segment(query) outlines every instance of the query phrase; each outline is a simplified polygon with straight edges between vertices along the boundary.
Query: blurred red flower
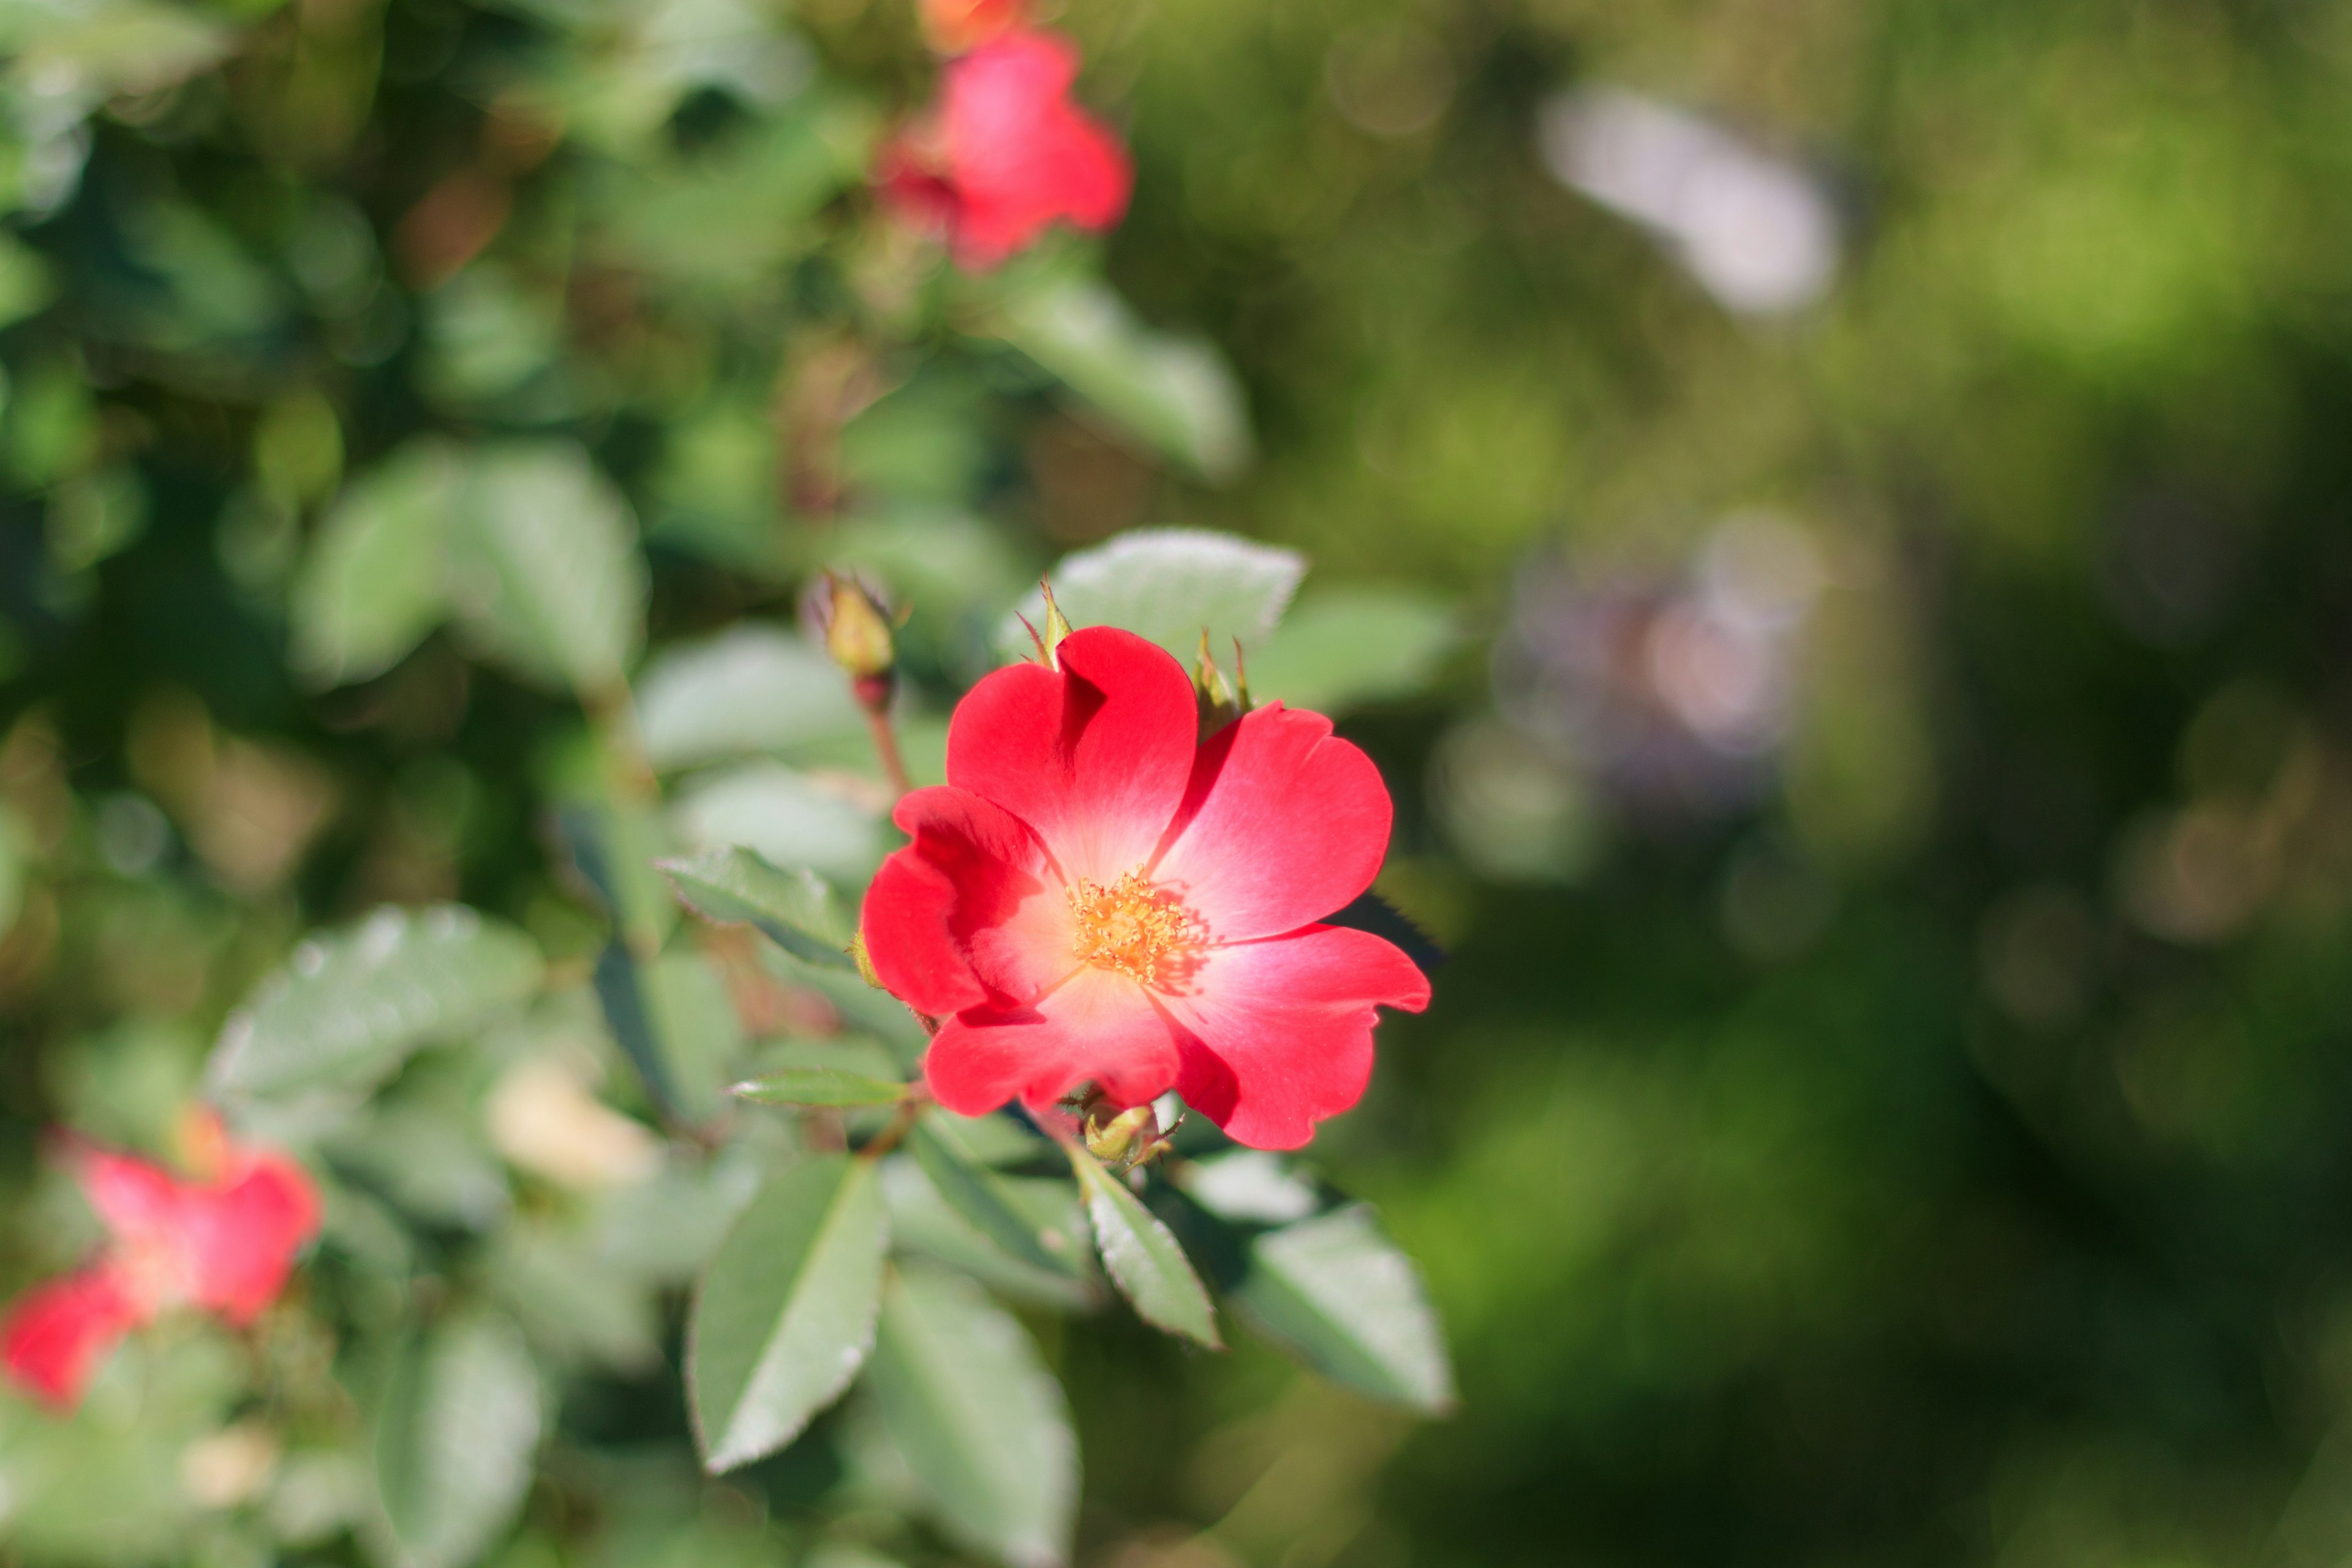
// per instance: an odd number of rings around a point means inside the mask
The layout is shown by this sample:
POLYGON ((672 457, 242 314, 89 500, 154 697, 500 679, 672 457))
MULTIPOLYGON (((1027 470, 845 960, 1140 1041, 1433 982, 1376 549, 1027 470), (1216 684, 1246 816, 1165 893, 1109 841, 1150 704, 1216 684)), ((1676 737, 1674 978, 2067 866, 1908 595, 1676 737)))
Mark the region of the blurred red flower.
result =
POLYGON ((126 1332, 172 1309, 193 1305, 241 1326, 253 1321, 283 1290, 297 1252, 316 1234, 321 1215, 317 1189, 299 1165, 278 1152, 234 1144, 208 1112, 194 1121, 189 1138, 203 1169, 190 1181, 139 1159, 88 1146, 76 1147, 68 1157, 87 1198, 110 1234, 100 1255, 79 1270, 26 1291, 0 1321, 0 1363, 19 1384, 59 1408, 74 1405, 105 1354, 126 1332))
POLYGON ((950 721, 946 784, 904 796, 895 820, 915 841, 887 858, 867 894, 862 917, 868 955, 886 986, 921 1013, 945 1018, 925 1059, 929 1086, 949 1110, 976 1116, 1016 1098, 1042 1110, 1087 1079, 1118 1105, 1139 1104, 1171 1088, 1242 1143, 1273 1150, 1304 1145, 1318 1121, 1352 1107, 1369 1081, 1377 1005, 1420 1011, 1431 994, 1425 976, 1399 948, 1365 931, 1318 922, 1368 889, 1384 858, 1392 811, 1375 765, 1318 715, 1270 704, 1201 741, 1194 690, 1176 659, 1129 632, 1097 626, 1065 637, 1054 669, 1029 663, 992 673, 961 701, 950 721))
POLYGON ((946 235, 959 264, 974 270, 991 268, 1027 247, 1057 220, 1091 231, 1108 228, 1125 213, 1133 180, 1129 158, 1113 132, 1067 100, 1080 61, 1075 47, 1056 35, 1015 29, 945 65, 940 103, 929 113, 885 146, 875 174, 882 196, 904 219, 946 235))
POLYGON ((920 14, 924 34, 931 45, 940 52, 950 56, 963 53, 1024 24, 1029 19, 1026 0, 921 0, 920 14))

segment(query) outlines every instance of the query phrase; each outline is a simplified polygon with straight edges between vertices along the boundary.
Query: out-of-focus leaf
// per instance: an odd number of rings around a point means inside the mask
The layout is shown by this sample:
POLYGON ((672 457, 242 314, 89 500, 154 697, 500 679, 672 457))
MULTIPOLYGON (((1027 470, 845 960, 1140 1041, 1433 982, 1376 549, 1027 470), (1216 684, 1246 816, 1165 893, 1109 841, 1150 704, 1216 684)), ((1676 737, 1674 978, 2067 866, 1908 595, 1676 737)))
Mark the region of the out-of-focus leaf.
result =
MULTIPOLYGON (((1234 638, 1247 650, 1271 636, 1307 568, 1305 559, 1295 552, 1202 529, 1153 529, 1132 531, 1097 547, 1066 556, 1048 575, 1057 602, 1075 626, 1109 625, 1134 631, 1176 654, 1190 666, 1204 628, 1220 660, 1228 659, 1234 638)), ((1031 646, 1023 620, 1043 626, 1043 593, 1034 591, 997 632, 998 651, 1007 658, 1021 657, 1031 646)))
POLYGON ((30 836, 20 818, 5 805, 0 805, 0 936, 5 936, 13 925, 21 908, 28 870, 30 836))
POLYGON ((1239 1149, 1184 1164, 1178 1184, 1199 1204, 1219 1217, 1243 1223, 1282 1224, 1306 1218, 1322 1206, 1315 1186, 1286 1168, 1282 1156, 1264 1151, 1239 1149))
POLYGON ((862 887, 882 857, 882 831, 877 814, 812 780, 810 776, 778 763, 750 763, 697 781, 677 801, 675 821, 682 837, 701 849, 746 847, 776 866, 806 866, 832 881, 862 887))
POLYGON ((1082 1271, 1074 1237, 1064 1233, 1050 1242, 1030 1215, 1018 1205, 1002 1177, 965 1151, 952 1128, 928 1115, 917 1123, 911 1137, 911 1151, 939 1194, 976 1229, 1012 1256, 1035 1268, 1076 1275, 1082 1271))
POLYGON ((488 1288, 522 1326, 530 1339, 545 1352, 564 1362, 584 1362, 626 1373, 646 1373, 661 1364, 661 1313, 650 1288, 621 1275, 596 1250, 592 1237, 538 1219, 519 1220, 498 1232, 488 1251, 486 1272, 488 1288))
POLYGON ((480 1558, 518 1511, 529 1487, 542 1423, 541 1383, 523 1335, 511 1321, 488 1309, 467 1308, 450 1316, 404 1353, 384 1393, 375 1428, 377 1482, 385 1521, 403 1552, 438 1568, 459 1568, 480 1558))
POLYGON ((1061 1389, 1018 1324, 968 1280, 925 1268, 902 1265, 887 1283, 870 1380, 889 1437, 934 1503, 940 1523, 951 1537, 1014 1568, 1056 1568, 1067 1559, 1078 1488, 1076 1445, 1061 1389))
POLYGON ((0 234, 0 327, 5 327, 42 309, 56 296, 56 283, 48 265, 40 254, 8 234, 0 234))
POLYGON ((607 944, 596 963, 592 981, 611 1033, 655 1099, 669 1111, 691 1122, 706 1120, 721 1108, 724 1084, 742 1045, 741 1026, 723 981, 697 952, 677 951, 649 960, 635 959, 626 944, 617 941, 607 944))
POLYGON ((389 1072, 417 1046, 467 1029, 528 997, 540 984, 544 965, 537 948, 524 934, 462 906, 439 906, 418 911, 387 908, 341 933, 311 939, 223 1028, 206 1072, 214 1091, 232 1096, 275 1095, 320 1084, 364 1085, 389 1072))
POLYGON ((906 1099, 907 1085, 821 1066, 785 1068, 735 1086, 730 1092, 735 1097, 753 1103, 806 1107, 858 1107, 895 1104, 906 1099))
POLYGON ((1086 1198, 1087 1209, 1107 1271, 1146 1321, 1213 1349, 1222 1348, 1213 1305, 1175 1236, 1113 1174, 1085 1151, 1073 1148, 1070 1156, 1086 1198))
MULTIPOLYGON (((1103 1300, 1100 1277, 1082 1257, 1079 1272, 1040 1268, 1019 1259, 983 1236, 946 1202, 911 1155, 899 1152, 882 1161, 882 1184, 891 1209, 894 1247, 927 1257, 976 1279, 1002 1297, 1067 1311, 1094 1310, 1103 1300)), ((1085 1236, 1086 1220, 1073 1184, 1056 1178, 1002 1177, 1015 1209, 1032 1220, 1050 1245, 1085 1236)))
POLYGON ((461 479, 457 454, 443 441, 429 438, 411 443, 347 487, 325 517, 291 585, 289 607, 291 662, 303 678, 321 687, 367 679, 392 667, 445 617, 448 608, 443 570, 447 519, 455 506, 461 479))
POLYGON ((854 968, 847 951, 856 936, 856 919, 827 883, 808 869, 782 870, 769 864, 750 849, 736 847, 658 863, 684 902, 702 917, 721 924, 751 923, 798 959, 838 968, 854 968))
POLYGON ((688 1379, 697 1438, 707 1468, 714 1474, 736 1468, 784 1446, 845 1390, 871 1351, 887 1237, 887 1215, 872 1162, 834 1155, 810 1160, 784 1173, 754 1199, 722 1245, 697 1296, 689 1329, 688 1379))
POLYGON ((1289 705, 1334 714, 1370 702, 1410 696, 1424 688, 1458 638, 1453 614, 1441 601, 1412 590, 1367 588, 1317 594, 1296 607, 1262 647, 1245 647, 1246 671, 1252 696, 1258 700, 1281 700, 1289 705))
POLYGON ((648 580, 626 502, 577 446, 551 443, 511 446, 482 452, 469 464, 451 542, 452 597, 460 624, 484 653, 523 677, 593 698, 617 689, 642 640, 648 580))
POLYGON ((471 1105, 439 1103, 408 1095, 404 1085, 401 1095, 371 1107, 355 1124, 338 1131, 325 1145, 328 1155, 417 1220, 438 1227, 486 1230, 506 1215, 511 1200, 505 1170, 478 1137, 471 1105))
POLYGON ((1246 1271, 1227 1298, 1251 1326, 1331 1379, 1378 1398, 1433 1413, 1451 1407, 1454 1395, 1453 1376, 1442 1331, 1412 1262, 1384 1236, 1368 1205, 1355 1205, 1256 1236, 1248 1247, 1246 1271))
POLYGON ((24 32, 11 26, 6 41, 16 52, 11 73, 21 82, 37 82, 44 97, 94 101, 118 94, 152 92, 184 79, 218 61, 234 44, 230 26, 189 8, 146 0, 110 0, 105 5, 27 6, 24 32))
POLYGON ((1249 463, 1253 447, 1242 386, 1220 353, 1202 341, 1158 333, 1140 323, 1116 292, 1100 280, 1065 274, 1016 291, 1003 302, 997 333, 1140 441, 1213 481, 1231 479, 1249 463))
POLYGON ((637 707, 641 738, 649 760, 665 772, 721 760, 782 753, 803 743, 865 734, 865 722, 842 671, 803 638, 779 628, 746 624, 700 644, 667 649, 651 662, 638 682, 637 707))

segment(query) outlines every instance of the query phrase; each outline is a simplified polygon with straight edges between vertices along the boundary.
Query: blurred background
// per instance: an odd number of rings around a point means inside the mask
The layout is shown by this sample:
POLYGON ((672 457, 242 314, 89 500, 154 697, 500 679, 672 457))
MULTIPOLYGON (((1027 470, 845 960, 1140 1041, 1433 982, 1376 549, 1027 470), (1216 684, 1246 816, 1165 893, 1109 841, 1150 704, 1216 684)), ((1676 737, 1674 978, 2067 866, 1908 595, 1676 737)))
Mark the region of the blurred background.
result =
MULTIPOLYGON (((0 1280, 14 1289, 76 1255, 44 1129, 152 1145, 223 1015, 306 926, 394 901, 464 897, 576 953, 596 934, 542 825, 577 715, 436 634, 374 669, 304 637, 305 545, 348 488, 418 436, 563 435, 615 479, 646 537, 655 647, 791 611, 811 567, 859 563, 910 605, 908 671, 934 728, 1021 590, 1061 554, 1140 524, 1223 528, 1307 553, 1299 611, 1377 626, 1397 668, 1280 668, 1378 757, 1400 803, 1385 894, 1446 952, 1428 1015, 1385 1023, 1373 1091, 1312 1151, 1419 1258, 1454 1347, 1460 1408, 1426 1423, 1366 1405, 1251 1343, 1203 1358, 1113 1312, 1041 1331, 1076 1409, 1087 1468, 1078 1558, 1114 1568, 1446 1564, 2336 1564, 2352 1547, 2352 6, 2331 0, 1074 0, 1052 20, 1087 50, 1079 97, 1121 127, 1139 165, 1134 210, 1098 253, 1173 426, 1102 418, 1121 394, 1022 265, 948 303, 863 208, 867 151, 932 68, 898 0, 510 0, 0 1, 7 233, 0 241, 0 1280)), ((681 1441, 673 1310, 649 1357, 589 1357, 507 1558, 519 1564, 783 1561, 799 1470, 707 1486, 628 1456, 681 1441)), ((342 1561, 352 1548, 216 1529, 241 1474, 220 1452, 157 1524, 123 1491, 0 1516, 15 1562, 342 1561)), ((451 1232, 509 1201, 493 1188, 392 1196, 451 1232)))

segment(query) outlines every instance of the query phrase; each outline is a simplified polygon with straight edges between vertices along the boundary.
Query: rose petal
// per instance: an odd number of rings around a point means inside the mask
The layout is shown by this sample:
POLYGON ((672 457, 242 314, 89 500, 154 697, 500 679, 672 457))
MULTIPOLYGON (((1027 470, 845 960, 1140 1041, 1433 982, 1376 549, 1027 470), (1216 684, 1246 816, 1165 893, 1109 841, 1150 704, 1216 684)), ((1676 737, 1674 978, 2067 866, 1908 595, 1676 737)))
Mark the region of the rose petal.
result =
POLYGON ((1089 627, 1066 637, 1057 651, 1058 671, 1033 664, 1015 665, 989 675, 960 702, 950 721, 947 763, 949 784, 979 795, 1018 817, 1037 833, 1065 876, 1108 884, 1148 860, 1182 800, 1192 769, 1198 720, 1191 684, 1174 658, 1142 637, 1112 627, 1089 627))
POLYGON ((1024 1005, 1073 967, 1067 898, 1034 835, 1016 817, 970 791, 947 786, 915 791, 900 800, 893 817, 915 842, 887 858, 867 892, 861 919, 869 957, 887 989, 921 1012, 940 1016, 980 1005, 1024 1005))
POLYGON ((1047 1107, 1076 1086, 1091 1079, 1113 1102, 1128 1106, 1153 1098, 1175 1083, 1179 1068, 1178 1049, 1167 1019, 1134 981, 1113 972, 1086 967, 1031 1008, 1003 1011, 974 1009, 948 1021, 931 1043, 925 1060, 925 1075, 934 1095, 950 1110, 967 1116, 985 1114, 1017 1098, 1035 1109, 1047 1107))
POLYGON ((1176 1087, 1185 1101, 1244 1144, 1261 1149, 1293 1149, 1310 1141, 1316 1121, 1347 1110, 1361 1097, 1372 1067, 1371 1034, 1380 1005, 1419 1013, 1430 999, 1428 980, 1402 952, 1381 938, 1353 929, 1318 925, 1291 935, 1206 951, 1186 993, 1163 999, 1177 1026, 1182 1066, 1176 1087))
POLYGON ((110 1269, 101 1265, 45 1282, 19 1297, 0 1323, 0 1363, 18 1384, 58 1409, 68 1409, 77 1404, 104 1356, 143 1315, 131 1295, 110 1269))
POLYGON ((1370 887, 1386 854, 1391 821, 1391 800, 1375 765, 1359 748, 1334 736, 1328 719, 1274 704, 1245 715, 1201 745, 1170 843, 1154 866, 1153 879, 1181 895, 1219 942, 1236 942, 1289 932, 1339 910, 1370 887))
POLYGON ((247 1152, 239 1155, 240 1173, 223 1186, 200 1191, 191 1203, 185 1245, 191 1259, 192 1293, 196 1302, 241 1325, 250 1321, 279 1296, 291 1272, 296 1256, 320 1227, 320 1204, 314 1184, 299 1166, 279 1155, 247 1152))
POLYGON ((949 65, 944 75, 940 121, 960 210, 956 234, 957 259, 968 268, 988 268, 1025 247, 1055 221, 1066 219, 1085 228, 1106 228, 1124 213, 1132 188, 1131 164, 1114 134, 1066 100, 1079 66, 1076 49, 1051 33, 1009 32, 949 65))

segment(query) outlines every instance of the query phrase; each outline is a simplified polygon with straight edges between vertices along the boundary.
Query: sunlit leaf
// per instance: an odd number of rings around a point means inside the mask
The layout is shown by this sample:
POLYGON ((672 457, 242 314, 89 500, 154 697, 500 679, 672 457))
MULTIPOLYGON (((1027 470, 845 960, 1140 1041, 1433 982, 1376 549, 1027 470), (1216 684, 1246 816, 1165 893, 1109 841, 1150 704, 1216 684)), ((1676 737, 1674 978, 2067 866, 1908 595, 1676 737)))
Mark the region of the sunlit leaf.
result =
POLYGON ((1254 700, 1279 700, 1289 705, 1334 714, 1366 703, 1410 696, 1424 688, 1458 639, 1454 616, 1442 602, 1411 590, 1366 588, 1318 594, 1297 605, 1262 647, 1245 647, 1247 678, 1254 700))
POLYGON ((462 480, 455 449, 436 438, 413 442, 347 487, 324 518, 290 588, 289 605, 290 660, 305 679, 322 687, 367 679, 394 665, 446 616, 448 609, 443 564, 448 519, 462 480))
POLYGON ((847 952, 856 934, 855 917, 825 880, 807 869, 782 870, 769 864, 751 850, 737 847, 658 863, 683 901, 704 918, 723 924, 751 923, 791 953, 805 961, 840 968, 854 967, 847 952))
POLYGON ((485 1309, 470 1308, 451 1315, 404 1354, 385 1392, 375 1427, 377 1477, 384 1520, 404 1553, 439 1568, 460 1568, 480 1557, 515 1516, 529 1488, 542 1423, 542 1394, 538 1373, 521 1332, 510 1320, 485 1309))
POLYGON ((824 1066, 785 1068, 732 1087, 730 1095, 753 1103, 788 1106, 847 1108, 893 1104, 905 1100, 908 1086, 824 1066))
MULTIPOLYGON (((1191 663, 1204 628, 1219 659, 1229 663, 1234 639, 1253 649, 1272 635, 1307 568, 1305 559, 1295 552, 1202 529, 1139 530, 1064 558, 1048 574, 1057 602, 1075 626, 1110 625, 1137 632, 1191 663)), ((997 649, 1008 658, 1028 652, 1031 642, 1020 617, 1008 617, 996 633, 997 649)), ((1043 593, 1034 590, 1017 611, 1032 626, 1043 625, 1043 593)))
POLYGON ((1065 274, 1015 292, 1003 303, 999 333, 1125 431, 1202 476, 1217 481, 1231 478, 1247 465, 1253 453, 1247 412, 1241 385, 1223 356, 1206 342, 1157 332, 1139 322, 1117 293, 1097 279, 1065 274))
POLYGON ((567 443, 516 444, 480 452, 471 460, 451 540, 452 596, 460 625, 481 652, 522 677, 592 697, 614 691, 641 642, 648 578, 626 502, 582 450, 567 443))
POLYGON ((865 721, 841 670, 804 639, 781 629, 745 624, 706 642, 666 650, 651 663, 637 682, 637 709, 641 739, 650 762, 665 771, 730 759, 781 753, 808 742, 865 733, 865 721))
POLYGON ((1330 1378, 1376 1397, 1431 1413, 1450 1408, 1454 1395, 1452 1370, 1440 1325, 1412 1262, 1383 1234, 1369 1206, 1355 1205, 1259 1235, 1248 1246, 1246 1272, 1227 1295, 1232 1305, 1253 1327, 1330 1378))
POLYGON ((698 847, 746 847, 776 866, 806 866, 830 879, 862 887, 883 854, 882 826, 877 811, 802 772, 773 763, 750 763, 696 781, 677 801, 674 820, 681 837, 698 847))
POLYGON ((1078 1489, 1076 1445, 1062 1392, 1019 1324, 968 1280, 933 1269, 902 1265, 887 1283, 870 1380, 889 1437, 934 1503, 940 1524, 954 1539, 1013 1568, 1056 1568, 1067 1560, 1078 1489))
POLYGON ((303 942, 288 964, 224 1026, 208 1067, 208 1081, 217 1093, 249 1096, 276 1094, 325 1083, 364 1084, 388 1073, 417 1046, 461 1032, 522 1001, 539 988, 544 965, 536 946, 520 932, 459 905, 419 910, 384 909, 356 927, 303 942))
POLYGON ((1173 1234, 1115 1176, 1087 1152, 1074 1148, 1070 1158, 1079 1178, 1098 1250, 1110 1277, 1145 1321, 1211 1348, 1222 1348, 1213 1309, 1200 1280, 1173 1234))
POLYGON ((874 1344, 876 1313, 887 1241, 887 1215, 872 1162, 835 1155, 809 1160, 785 1172, 755 1198, 723 1243, 697 1296, 689 1329, 688 1379, 696 1434, 707 1469, 718 1474, 782 1447, 848 1386, 874 1344))
POLYGON ((1039 1268, 1071 1274, 1079 1271, 1075 1238, 1065 1234, 1049 1241, 1041 1226, 1020 1205, 1003 1177, 972 1157, 953 1131, 936 1116, 925 1116, 916 1126, 910 1137, 911 1151, 939 1194, 978 1231, 1017 1259, 1039 1268))

